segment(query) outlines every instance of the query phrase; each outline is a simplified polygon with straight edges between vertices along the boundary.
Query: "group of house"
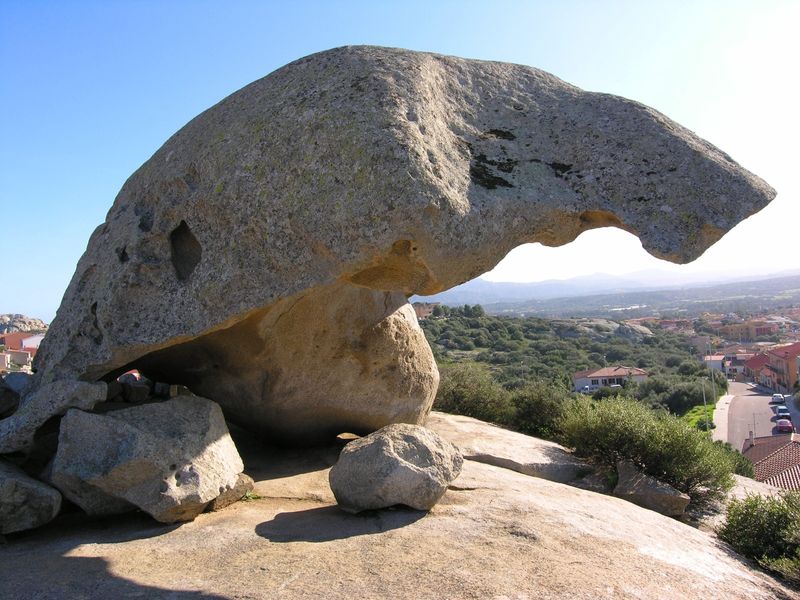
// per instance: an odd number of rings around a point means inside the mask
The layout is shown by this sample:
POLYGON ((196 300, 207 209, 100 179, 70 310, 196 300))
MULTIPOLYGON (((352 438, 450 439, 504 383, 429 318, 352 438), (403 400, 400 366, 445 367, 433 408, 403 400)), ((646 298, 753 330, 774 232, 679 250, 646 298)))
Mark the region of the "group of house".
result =
POLYGON ((706 355, 703 360, 708 367, 721 371, 730 379, 741 381, 752 381, 778 393, 791 394, 797 391, 797 385, 800 378, 800 342, 781 345, 775 345, 755 352, 739 346, 734 346, 722 350, 715 354, 706 355))
POLYGON ((0 334, 0 345, 3 349, 0 353, 0 373, 11 371, 30 371, 33 358, 38 350, 40 343, 44 337, 45 333, 27 332, 14 332, 10 333, 0 334))

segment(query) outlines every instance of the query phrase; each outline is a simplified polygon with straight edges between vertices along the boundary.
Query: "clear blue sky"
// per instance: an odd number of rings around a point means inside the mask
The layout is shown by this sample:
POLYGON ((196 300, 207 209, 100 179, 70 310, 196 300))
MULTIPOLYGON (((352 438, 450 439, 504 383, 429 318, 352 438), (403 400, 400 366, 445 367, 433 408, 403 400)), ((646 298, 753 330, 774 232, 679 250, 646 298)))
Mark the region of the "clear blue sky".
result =
MULTIPOLYGON (((646 2, 555 1, 543 2, 344 2, 60 1, 0 0, 0 199, 4 258, 0 282, 0 312, 18 312, 51 320, 92 230, 101 222, 123 183, 168 137, 198 113, 248 83, 301 56, 344 44, 376 44, 526 64, 543 68, 582 88, 619 94, 650 104, 713 142, 779 189, 779 199, 733 232, 690 269, 729 268, 772 271, 799 266, 792 257, 797 220, 797 117, 800 1, 646 2)), ((509 280, 534 280, 602 271, 620 273, 660 265, 645 255, 631 235, 604 231, 587 233, 567 249, 526 248, 515 251, 490 277, 509 280)))

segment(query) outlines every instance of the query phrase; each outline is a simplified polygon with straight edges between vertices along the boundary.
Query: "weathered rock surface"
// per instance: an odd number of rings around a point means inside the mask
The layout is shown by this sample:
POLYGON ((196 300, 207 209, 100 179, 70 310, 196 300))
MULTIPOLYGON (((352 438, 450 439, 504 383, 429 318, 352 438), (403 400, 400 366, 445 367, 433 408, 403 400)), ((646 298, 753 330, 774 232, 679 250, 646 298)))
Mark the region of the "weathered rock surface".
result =
POLYGON ((107 398, 107 386, 104 382, 93 383, 65 380, 61 380, 46 384, 31 392, 23 398, 16 412, 7 418, 0 421, 0 453, 7 453, 29 450, 33 444, 34 436, 38 428, 45 424, 52 416, 63 415, 70 407, 88 410, 107 398))
POLYGON ((281 449, 246 443, 234 432, 236 442, 256 480, 255 491, 262 499, 237 503, 221 512, 201 514, 194 522, 167 529, 138 514, 122 516, 114 528, 62 517, 45 529, 10 536, 8 545, 0 546, 0 597, 6 600, 53 597, 53 580, 71 597, 93 599, 136 597, 157 598, 272 599, 483 598, 591 600, 668 598, 677 600, 714 599, 791 600, 800 595, 738 559, 713 536, 630 503, 504 469, 467 460, 458 479, 429 513, 399 509, 352 515, 338 510, 327 486, 328 468, 335 458, 338 448, 281 449))
POLYGON ((560 246, 591 227, 616 226, 638 235, 648 252, 671 261, 691 261, 739 221, 763 207, 776 192, 716 148, 654 110, 624 98, 583 91, 535 68, 377 47, 343 47, 298 60, 236 92, 186 125, 126 182, 104 222, 92 236, 36 360, 40 383, 62 378, 109 379, 134 366, 153 380, 181 383, 221 404, 230 418, 266 434, 309 443, 343 431, 365 433, 394 421, 423 422, 438 380, 431 353, 406 302, 408 295, 438 293, 490 269, 512 248, 527 241, 560 246))
POLYGON ((126 511, 132 504, 162 522, 188 521, 197 516, 219 495, 236 486, 243 464, 229 433, 219 406, 205 398, 183 396, 166 402, 149 404, 102 414, 92 414, 76 410, 69 411, 62 420, 57 453, 51 467, 50 480, 72 501, 92 515, 126 511))
POLYGON ((61 495, 54 489, 30 477, 17 467, 0 459, 0 534, 6 534, 23 531, 41 526, 49 522, 57 516, 61 506, 61 495))
POLYGON ((594 468, 576 457, 565 448, 558 444, 507 430, 470 417, 449 414, 433 411, 424 425, 458 448, 465 459, 481 462, 513 470, 526 475, 542 478, 563 483, 571 482, 592 472, 594 468))
POLYGON ((623 460, 617 463, 618 482, 612 493, 617 497, 668 516, 682 516, 690 501, 690 497, 669 485, 639 471, 631 461, 623 460))
POLYGON ((351 441, 343 448, 338 461, 330 471, 330 486, 341 509, 352 513, 401 505, 420 510, 430 510, 447 490, 447 486, 459 475, 464 461, 457 448, 430 430, 416 425, 394 424, 385 427, 365 437, 351 441))

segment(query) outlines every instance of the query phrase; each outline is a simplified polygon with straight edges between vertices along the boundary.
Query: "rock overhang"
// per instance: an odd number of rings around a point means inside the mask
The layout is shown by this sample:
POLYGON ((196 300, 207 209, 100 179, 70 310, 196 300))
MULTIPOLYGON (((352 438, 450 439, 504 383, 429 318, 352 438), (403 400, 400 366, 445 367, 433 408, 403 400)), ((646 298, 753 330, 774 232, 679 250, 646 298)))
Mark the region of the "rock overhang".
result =
MULTIPOLYGON (((418 421, 428 410, 438 377, 423 335, 402 308, 408 295, 440 292, 490 269, 512 248, 528 241, 560 246, 590 228, 612 225, 636 234, 651 254, 681 263, 695 258, 734 224, 765 206, 775 191, 719 150, 652 109, 624 98, 583 91, 535 68, 385 48, 356 46, 339 48, 300 59, 234 93, 187 124, 126 182, 103 224, 94 233, 36 361, 40 381, 67 378, 96 380, 135 365, 195 386, 235 415, 243 410, 230 396, 250 395, 249 405, 277 403, 285 410, 261 415, 269 424, 289 417, 295 385, 280 382, 299 363, 315 361, 315 340, 302 335, 302 319, 317 319, 316 336, 330 337, 323 368, 349 373, 350 389, 360 386, 377 371, 364 367, 364 356, 377 351, 387 379, 360 403, 341 402, 346 388, 333 391, 337 399, 326 409, 335 422, 350 411, 367 411, 382 392, 414 397, 403 410, 379 403, 384 420, 418 421), (221 376, 232 381, 213 392, 195 380, 221 376), (380 336, 390 334, 414 342, 401 351, 380 336), (417 379, 414 393, 400 385, 392 371, 417 379), (299 338, 309 347, 286 350, 299 338), (172 367, 158 370, 152 357, 172 367)), ((328 395, 321 390, 313 404, 320 413, 328 395)), ((364 421, 362 429, 376 428, 381 419, 364 421)))

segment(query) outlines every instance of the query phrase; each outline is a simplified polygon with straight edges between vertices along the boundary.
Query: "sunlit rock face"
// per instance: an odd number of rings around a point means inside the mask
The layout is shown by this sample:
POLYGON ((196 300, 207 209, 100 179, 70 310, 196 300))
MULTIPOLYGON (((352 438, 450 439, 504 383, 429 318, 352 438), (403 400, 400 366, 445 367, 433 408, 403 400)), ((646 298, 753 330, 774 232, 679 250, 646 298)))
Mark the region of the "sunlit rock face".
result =
POLYGON ((308 444, 344 431, 366 433, 392 422, 420 422, 428 412, 439 380, 435 363, 407 301, 408 295, 437 293, 489 270, 511 249, 524 242, 564 245, 585 230, 610 224, 635 234, 653 255, 680 263, 692 260, 738 222, 768 204, 775 191, 716 148, 654 110, 624 98, 583 91, 535 68, 377 47, 344 47, 302 58, 241 89, 185 125, 125 183, 107 217, 92 236, 37 357, 38 383, 65 378, 108 379, 133 366, 156 379, 182 384, 220 404, 229 418, 273 438, 308 444))

